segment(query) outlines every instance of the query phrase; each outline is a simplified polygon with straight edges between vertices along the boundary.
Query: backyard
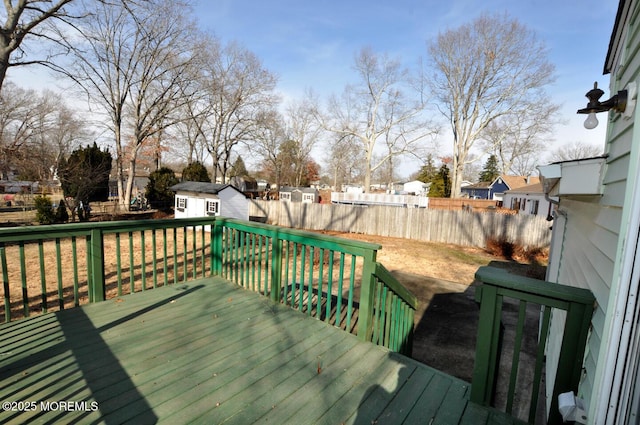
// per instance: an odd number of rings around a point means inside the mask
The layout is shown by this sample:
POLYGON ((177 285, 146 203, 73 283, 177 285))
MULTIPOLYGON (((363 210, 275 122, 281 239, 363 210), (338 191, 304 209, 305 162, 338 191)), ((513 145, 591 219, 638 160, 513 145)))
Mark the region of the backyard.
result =
MULTIPOLYGON (((478 307, 474 298, 475 289, 474 274, 479 267, 489 265, 506 268, 515 273, 543 279, 546 261, 545 252, 523 253, 510 246, 491 244, 489 249, 476 248, 387 237, 329 232, 321 232, 329 235, 375 243, 382 245, 377 258, 408 289, 417 297, 419 302, 415 317, 415 333, 413 355, 415 359, 467 381, 471 381, 476 340, 478 307)), ((185 273, 190 275, 184 258, 180 256, 176 258, 177 268, 160 264, 155 267, 158 271, 158 279, 161 285, 165 275, 168 282, 183 278, 185 273)), ((129 247, 124 240, 117 244, 113 237, 105 240, 105 253, 116 251, 115 245, 121 245, 123 256, 140 255, 139 240, 129 247)), ((87 296, 86 287, 77 288, 74 298, 73 287, 64 286, 66 308, 73 306, 76 297, 84 304, 87 296)), ((61 246, 63 276, 68 277, 74 274, 71 247, 61 246)), ((132 278, 136 281, 137 291, 141 289, 139 280, 142 270, 136 269, 134 278, 128 271, 121 278, 125 294, 132 278)), ((107 298, 118 296, 118 276, 108 275, 107 298)), ((86 280, 85 259, 78 251, 77 271, 79 281, 86 280)), ((39 268, 36 251, 26 256, 26 268, 35 272, 39 268)), ((20 289, 16 288, 12 292, 12 303, 19 318, 20 312, 20 289)), ((169 242, 169 252, 173 252, 173 245, 186 247, 192 245, 182 240, 182 234, 178 233, 178 238, 169 242)), ((55 277, 47 277, 48 293, 56 293, 55 277)), ((40 282, 34 281, 35 287, 27 288, 30 295, 38 294, 40 282)), ((144 272, 148 276, 147 287, 151 286, 153 266, 144 272)), ((198 270, 202 270, 201 258, 188 256, 187 261, 196 260, 198 270)), ((55 246, 46 243, 43 251, 53 253, 55 246)), ((49 301, 49 311, 57 309, 52 295, 49 301)), ((21 280, 16 274, 8 279, 15 284, 21 280)), ((39 309, 39 299, 33 298, 35 310, 39 309)), ((144 244, 149 245, 153 240, 148 234, 144 244)), ((138 258, 132 259, 134 264, 139 264, 138 258)))

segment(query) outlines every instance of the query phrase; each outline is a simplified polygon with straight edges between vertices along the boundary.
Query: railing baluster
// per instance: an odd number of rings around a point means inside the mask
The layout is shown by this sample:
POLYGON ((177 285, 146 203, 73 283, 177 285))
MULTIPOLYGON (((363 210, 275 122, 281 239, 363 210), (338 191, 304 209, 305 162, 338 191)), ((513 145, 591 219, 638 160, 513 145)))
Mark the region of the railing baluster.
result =
POLYGON ((61 242, 60 238, 55 238, 55 245, 56 265, 57 279, 58 301, 58 306, 60 310, 64 310, 64 295, 63 280, 62 271, 61 248, 61 242))
POLYGON ((351 265, 349 281, 349 288, 347 304, 346 330, 350 331, 351 327, 352 312, 353 306, 353 295, 355 287, 355 278, 356 260, 356 256, 352 254, 351 261, 351 265))
POLYGON ((121 243, 120 232, 116 232, 115 235, 116 260, 116 268, 117 290, 117 295, 121 297, 123 293, 122 290, 122 276, 121 253, 121 243))
POLYGON ((328 274, 327 281, 326 319, 325 319, 327 323, 330 323, 332 307, 333 291, 334 260, 335 251, 331 250, 329 252, 329 269, 327 273, 328 274))
POLYGON ((319 264, 318 277, 317 294, 316 317, 321 320, 323 297, 323 293, 324 265, 324 255, 325 251, 324 248, 320 248, 319 253, 319 264))
POLYGON ((508 396, 505 411, 510 414, 512 413, 513 403, 517 379, 519 362, 519 358, 523 337, 526 314, 527 302, 525 301, 520 301, 519 306, 519 312, 514 343, 513 351, 512 366, 510 374, 510 378, 508 396))
POLYGON ((152 240, 152 267, 153 289, 157 288, 158 284, 157 273, 157 249, 156 230, 152 228, 151 232, 152 240))
POLYGON ((175 227, 171 230, 173 230, 173 244, 172 242, 173 250, 173 278, 174 284, 177 284, 178 280, 178 264, 177 243, 177 228, 175 227))
POLYGON ((182 252, 183 264, 183 268, 182 281, 185 282, 187 281, 188 273, 188 245, 187 241, 188 237, 188 229, 185 225, 182 228, 183 241, 182 252))
POLYGON ((39 266, 41 286, 42 308, 42 312, 45 313, 47 312, 47 290, 45 270, 44 246, 42 240, 38 240, 38 250, 39 266))
POLYGON ((163 247, 163 270, 164 282, 164 286, 168 286, 168 260, 167 237, 167 229, 163 227, 162 231, 163 247))
POLYGON ((130 280, 129 278, 130 284, 130 293, 135 293, 135 277, 134 273, 135 269, 134 264, 134 252, 133 231, 128 232, 129 250, 129 268, 130 280))
POLYGON ((20 267, 22 289, 23 311, 25 317, 29 317, 29 301, 27 287, 27 277, 25 257, 25 249, 24 242, 20 240, 19 245, 20 267))
POLYGON ((145 231, 141 229, 140 234, 140 243, 141 265, 141 283, 142 291, 145 291, 146 287, 146 248, 145 231))
POLYGON ((0 246, 0 264, 2 268, 2 274, 3 286, 4 294, 5 322, 9 322, 11 319, 11 309, 10 290, 9 275, 7 267, 7 263, 6 248, 3 242, 0 246))
POLYGON ((79 280, 77 258, 77 246, 76 237, 72 236, 71 240, 72 246, 72 254, 73 276, 73 286, 74 306, 78 307, 79 303, 79 280))

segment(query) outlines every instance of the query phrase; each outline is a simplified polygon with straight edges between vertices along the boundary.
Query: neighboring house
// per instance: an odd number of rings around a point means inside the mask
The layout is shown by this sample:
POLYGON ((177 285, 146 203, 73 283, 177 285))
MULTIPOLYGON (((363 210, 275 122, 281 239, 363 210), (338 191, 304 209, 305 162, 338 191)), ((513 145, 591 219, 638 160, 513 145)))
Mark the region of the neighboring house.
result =
POLYGON ((461 193, 472 199, 488 199, 492 200, 503 201, 504 193, 509 190, 517 189, 525 186, 539 182, 539 178, 530 176, 517 176, 501 175, 491 182, 480 182, 476 184, 461 187, 461 193))
POLYGON ((194 182, 189 181, 175 184, 170 189, 176 192, 175 199, 175 218, 179 218, 213 216, 220 216, 245 220, 249 220, 249 202, 245 195, 239 190, 233 186, 228 184, 218 184, 202 182, 194 182))
MULTIPOLYGON (((602 123, 608 123, 603 157, 557 163, 538 167, 545 193, 559 198, 553 229, 547 280, 591 290, 597 301, 583 363, 583 373, 577 396, 584 399, 588 424, 638 424, 640 419, 640 255, 640 172, 640 125, 634 125, 639 111, 634 94, 640 77, 640 2, 636 0, 621 0, 604 67, 605 74, 610 74, 610 96, 627 89, 630 97, 623 113, 611 111, 599 115, 602 123)), ((550 331, 546 365, 555 365, 561 334, 550 331)), ((553 382, 554 370, 548 368, 546 382, 553 382)), ((554 315, 553 320, 562 320, 561 315, 554 315)))
POLYGON ((431 183, 425 183, 421 181, 416 180, 408 182, 403 184, 403 192, 409 194, 413 194, 422 196, 426 196, 428 194, 431 183))
POLYGON ((39 182, 23 181, 16 181, 0 180, 0 193, 16 194, 20 193, 24 193, 28 194, 37 193, 39 189, 39 182))
POLYGON ((281 187, 279 191, 279 200, 284 201, 292 202, 315 203, 319 203, 319 192, 316 188, 306 187, 281 187))
POLYGON ((518 211, 519 214, 532 215, 538 215, 552 219, 553 204, 544 193, 541 182, 504 192, 503 207, 518 211))
POLYGON ((478 182, 480 183, 471 184, 461 187, 461 193, 462 195, 471 199, 491 199, 491 182, 478 182))

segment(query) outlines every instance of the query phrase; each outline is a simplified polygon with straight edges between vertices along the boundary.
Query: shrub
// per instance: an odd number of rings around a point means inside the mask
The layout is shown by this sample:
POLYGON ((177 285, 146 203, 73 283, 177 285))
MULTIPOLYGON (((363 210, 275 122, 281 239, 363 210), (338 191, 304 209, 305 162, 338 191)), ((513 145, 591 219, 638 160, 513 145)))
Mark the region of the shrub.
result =
POLYGON ((50 224, 54 223, 55 219, 55 213, 51 201, 48 197, 44 196, 36 196, 34 200, 35 201, 36 215, 36 219, 39 224, 50 224))
POLYGON ((69 219, 69 215, 67 210, 65 201, 62 198, 59 203, 55 212, 55 222, 58 223, 66 223, 69 219))

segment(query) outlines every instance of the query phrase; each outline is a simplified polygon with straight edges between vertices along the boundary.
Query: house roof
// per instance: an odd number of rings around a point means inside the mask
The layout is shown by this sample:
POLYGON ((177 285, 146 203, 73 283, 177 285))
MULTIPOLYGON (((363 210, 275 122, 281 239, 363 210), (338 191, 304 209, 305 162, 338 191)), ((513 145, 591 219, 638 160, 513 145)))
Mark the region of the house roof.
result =
POLYGON ((492 182, 477 182, 479 183, 472 184, 465 186, 461 187, 462 190, 475 190, 479 189, 488 190, 492 184, 492 182))
POLYGON ((532 184, 520 187, 520 188, 509 190, 505 192, 512 194, 516 193, 521 194, 542 194, 544 193, 541 181, 536 183, 532 184))
POLYGON ((177 184, 170 187, 171 190, 175 192, 181 191, 196 192, 200 193, 217 194, 227 188, 231 188, 242 194, 242 192, 235 187, 229 184, 222 184, 203 182, 186 181, 177 184))
MULTIPOLYGON (((540 182, 539 177, 529 176, 517 176, 501 175, 500 177, 509 188, 509 190, 517 189, 522 187, 540 182)), ((493 185, 497 179, 491 184, 493 185)))

